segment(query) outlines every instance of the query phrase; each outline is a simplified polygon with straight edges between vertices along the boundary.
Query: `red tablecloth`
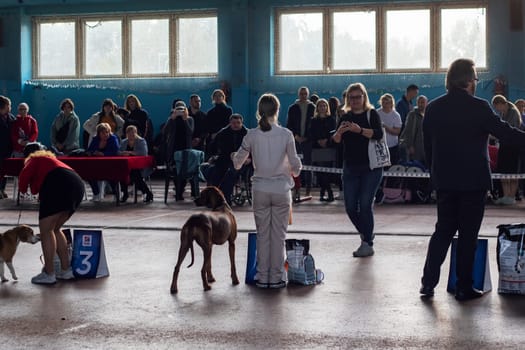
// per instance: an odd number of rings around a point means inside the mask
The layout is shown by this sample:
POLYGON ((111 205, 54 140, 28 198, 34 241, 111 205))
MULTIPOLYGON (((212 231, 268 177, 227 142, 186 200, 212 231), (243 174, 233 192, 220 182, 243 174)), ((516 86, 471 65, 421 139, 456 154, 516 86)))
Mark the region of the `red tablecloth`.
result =
MULTIPOLYGON (((122 181, 129 184, 129 174, 132 169, 142 169, 154 167, 154 156, 116 156, 114 157, 59 157, 58 159, 68 165, 76 171, 83 180, 97 180, 122 181)), ((0 171, 0 175, 14 176, 18 176, 23 167, 24 162, 24 158, 8 158, 3 161, 0 171)))

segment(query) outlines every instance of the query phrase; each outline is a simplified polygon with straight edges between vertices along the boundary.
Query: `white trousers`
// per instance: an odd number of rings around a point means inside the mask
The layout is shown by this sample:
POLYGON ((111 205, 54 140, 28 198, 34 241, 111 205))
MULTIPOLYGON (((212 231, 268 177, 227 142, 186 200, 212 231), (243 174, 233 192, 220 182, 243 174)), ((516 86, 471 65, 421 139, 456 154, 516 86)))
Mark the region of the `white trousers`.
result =
POLYGON ((253 209, 257 232, 257 272, 255 279, 262 283, 276 283, 282 281, 284 274, 285 252, 285 242, 291 204, 291 195, 290 191, 283 193, 274 193, 257 191, 253 191, 253 209))

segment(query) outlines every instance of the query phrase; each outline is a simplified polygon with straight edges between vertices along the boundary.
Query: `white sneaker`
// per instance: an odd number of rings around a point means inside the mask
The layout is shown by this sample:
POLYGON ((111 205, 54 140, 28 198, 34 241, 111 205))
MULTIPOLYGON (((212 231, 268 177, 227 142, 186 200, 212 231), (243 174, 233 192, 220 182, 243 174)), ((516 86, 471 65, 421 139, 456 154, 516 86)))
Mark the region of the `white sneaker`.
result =
POLYGON ((515 205, 516 203, 515 199, 511 197, 507 196, 506 196, 502 198, 501 204, 506 205, 515 205))
POLYGON ((56 282, 56 278, 54 274, 50 275, 49 275, 44 271, 39 274, 35 276, 31 279, 31 282, 34 284, 46 284, 48 285, 57 283, 56 282))
POLYGON ((353 256, 356 257, 366 257, 374 255, 374 250, 372 246, 371 246, 366 242, 362 241, 361 244, 357 250, 353 252, 353 256))
POLYGON ((102 198, 100 193, 96 195, 93 195, 92 200, 94 202, 100 202, 102 198))
POLYGON ((65 280, 75 279, 74 278, 76 277, 74 275, 71 267, 70 267, 66 270, 60 270, 60 272, 56 273, 56 279, 65 280))

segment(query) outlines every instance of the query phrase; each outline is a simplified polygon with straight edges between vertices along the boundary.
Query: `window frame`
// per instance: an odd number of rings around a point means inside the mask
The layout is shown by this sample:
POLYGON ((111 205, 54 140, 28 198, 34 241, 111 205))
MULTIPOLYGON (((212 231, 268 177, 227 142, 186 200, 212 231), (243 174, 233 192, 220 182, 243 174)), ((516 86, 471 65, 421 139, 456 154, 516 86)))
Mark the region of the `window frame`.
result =
MULTIPOLYGON (((219 62, 217 62, 217 72, 197 73, 178 73, 177 64, 178 19, 183 18, 215 17, 217 21, 217 36, 219 32, 218 11, 211 10, 203 11, 189 11, 163 12, 143 14, 80 15, 56 17, 52 16, 36 16, 32 18, 32 80, 77 79, 104 79, 113 78, 117 79, 136 78, 159 78, 198 77, 215 78, 219 76, 219 62), (131 43, 132 38, 131 27, 131 21, 139 20, 156 19, 169 19, 169 44, 169 73, 131 73, 132 56, 131 43), (85 37, 84 25, 86 21, 106 21, 108 20, 120 20, 122 24, 122 74, 100 75, 86 74, 85 69, 86 64, 85 37), (75 75, 70 75, 42 76, 39 71, 40 47, 40 24, 47 23, 57 23, 60 22, 75 22, 75 75)), ((220 48, 219 37, 217 38, 217 52, 220 48)), ((220 56, 218 51, 217 57, 218 61, 220 56)))
POLYGON ((39 79, 54 79, 55 77, 51 75, 41 76, 40 73, 39 59, 40 53, 40 40, 35 40, 35 38, 40 39, 40 24, 55 23, 74 23, 75 29, 75 71, 74 75, 60 75, 55 78, 68 79, 73 79, 78 76, 79 72, 79 56, 77 44, 79 39, 78 36, 79 34, 77 29, 79 25, 77 18, 71 17, 43 17, 39 19, 38 23, 37 25, 35 19, 33 19, 32 24, 32 53, 33 51, 32 60, 32 69, 33 77, 37 76, 42 77, 39 79))
POLYGON ((477 67, 478 71, 487 71, 490 64, 489 49, 489 37, 488 0, 480 1, 467 1, 444 3, 403 3, 394 5, 390 3, 379 3, 370 5, 320 6, 288 7, 274 7, 273 54, 274 75, 280 76, 297 75, 329 75, 362 74, 431 73, 437 73, 446 72, 447 68, 441 68, 441 9, 464 9, 485 8, 485 45, 486 49, 485 53, 486 65, 477 67), (386 25, 386 17, 387 11, 400 10, 429 10, 430 14, 429 30, 430 34, 430 68, 416 68, 412 69, 390 68, 386 67, 387 54, 386 47, 387 30, 386 25), (350 69, 338 70, 332 69, 334 54, 334 47, 333 14, 337 12, 358 12, 360 11, 375 11, 376 19, 376 69, 350 69), (300 70, 288 71, 280 69, 280 43, 281 39, 280 26, 280 19, 282 14, 299 14, 321 12, 323 16, 323 70, 300 70))

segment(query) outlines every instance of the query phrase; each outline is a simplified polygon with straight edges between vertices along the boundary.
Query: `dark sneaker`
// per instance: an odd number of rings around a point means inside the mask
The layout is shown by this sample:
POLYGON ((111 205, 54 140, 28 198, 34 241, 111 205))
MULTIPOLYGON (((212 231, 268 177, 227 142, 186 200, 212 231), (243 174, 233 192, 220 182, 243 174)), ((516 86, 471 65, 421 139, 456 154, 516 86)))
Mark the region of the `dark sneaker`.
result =
POLYGON ((259 288, 267 289, 269 288, 269 284, 268 283, 258 282, 260 281, 255 281, 255 285, 259 288))

